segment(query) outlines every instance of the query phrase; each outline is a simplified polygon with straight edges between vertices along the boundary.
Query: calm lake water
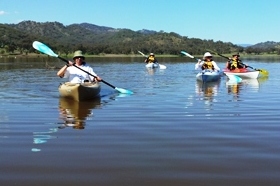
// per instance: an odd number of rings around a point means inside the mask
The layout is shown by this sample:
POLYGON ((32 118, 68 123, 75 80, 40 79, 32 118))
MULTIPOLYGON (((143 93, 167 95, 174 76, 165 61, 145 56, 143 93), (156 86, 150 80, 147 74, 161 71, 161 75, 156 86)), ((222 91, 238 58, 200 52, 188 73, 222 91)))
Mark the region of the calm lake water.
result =
MULTIPOLYGON (((53 58, 39 59, 16 59, 0 60, 0 152, 0 186, 33 186, 37 185, 84 186, 188 186, 280 186, 280 76, 277 75, 280 69, 280 60, 274 59, 263 60, 243 59, 244 63, 256 68, 263 68, 271 72, 269 77, 229 85, 225 76, 220 82, 202 85, 195 80, 194 62, 186 58, 168 58, 160 59, 161 64, 166 65, 168 69, 149 71, 144 67, 143 58, 95 58, 89 63, 104 80, 117 87, 133 91, 134 95, 121 95, 106 84, 102 84, 101 98, 83 103, 60 99, 58 92, 58 85, 65 80, 56 76, 57 69, 46 69, 46 65, 59 68, 65 64, 53 58)), ((217 59, 218 66, 223 67, 226 63, 221 59, 217 59)))

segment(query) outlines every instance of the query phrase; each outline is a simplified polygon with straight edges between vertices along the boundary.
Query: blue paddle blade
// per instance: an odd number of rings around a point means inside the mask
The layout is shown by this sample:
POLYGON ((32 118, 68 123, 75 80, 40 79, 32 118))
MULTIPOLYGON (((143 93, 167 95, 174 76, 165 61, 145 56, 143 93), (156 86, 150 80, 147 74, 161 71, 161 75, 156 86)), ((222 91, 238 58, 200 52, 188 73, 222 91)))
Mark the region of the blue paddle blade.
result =
POLYGON ((34 48, 42 53, 46 54, 53 57, 58 57, 58 55, 53 52, 48 46, 38 41, 34 41, 32 45, 33 47, 34 48))
POLYGON ((126 94, 133 94, 133 92, 132 91, 121 88, 116 88, 118 87, 114 88, 121 93, 126 94))

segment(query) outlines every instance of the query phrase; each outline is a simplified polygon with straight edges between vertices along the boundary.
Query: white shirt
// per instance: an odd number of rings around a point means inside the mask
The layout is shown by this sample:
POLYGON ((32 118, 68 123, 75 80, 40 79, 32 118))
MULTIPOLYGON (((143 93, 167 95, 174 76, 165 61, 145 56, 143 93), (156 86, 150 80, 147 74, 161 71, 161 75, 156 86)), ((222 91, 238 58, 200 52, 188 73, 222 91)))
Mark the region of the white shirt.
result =
POLYGON ((86 64, 85 65, 77 66, 77 67, 73 66, 68 67, 65 72, 64 77, 65 78, 69 78, 69 82, 74 83, 83 83, 84 81, 85 80, 94 81, 94 77, 88 74, 77 68, 78 67, 82 69, 86 71, 95 76, 97 76, 97 75, 93 70, 91 67, 86 64))

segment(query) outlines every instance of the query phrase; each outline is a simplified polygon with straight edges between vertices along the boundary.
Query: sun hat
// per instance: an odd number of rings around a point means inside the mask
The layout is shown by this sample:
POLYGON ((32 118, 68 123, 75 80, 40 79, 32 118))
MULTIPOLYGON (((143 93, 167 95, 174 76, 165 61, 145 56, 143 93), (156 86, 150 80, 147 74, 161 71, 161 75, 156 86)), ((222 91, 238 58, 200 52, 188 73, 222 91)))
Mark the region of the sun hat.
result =
POLYGON ((81 58, 85 59, 84 55, 83 55, 81 50, 78 50, 74 52, 73 60, 74 59, 78 57, 83 57, 81 58))
POLYGON ((240 57, 239 53, 236 53, 232 55, 232 57, 236 56, 240 57))
POLYGON ((150 56, 154 56, 154 53, 150 53, 150 56))
POLYGON ((212 57, 211 53, 207 52, 206 52, 203 57, 204 60, 206 57, 212 57))

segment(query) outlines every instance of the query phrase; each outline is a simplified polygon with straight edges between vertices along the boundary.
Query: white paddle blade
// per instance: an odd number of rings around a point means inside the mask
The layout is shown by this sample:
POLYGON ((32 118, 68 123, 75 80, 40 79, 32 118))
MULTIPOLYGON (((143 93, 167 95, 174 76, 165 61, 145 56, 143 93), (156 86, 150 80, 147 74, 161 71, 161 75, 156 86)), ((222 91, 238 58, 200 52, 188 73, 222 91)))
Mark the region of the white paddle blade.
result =
POLYGON ((159 64, 159 68, 161 69, 165 69, 168 68, 164 65, 159 64))
POLYGON ((181 51, 181 53, 191 58, 193 58, 195 57, 191 55, 184 51, 181 51))
POLYGON ((142 56, 147 57, 145 54, 140 51, 137 52, 140 53, 142 56))
POLYGON ((42 53, 46 54, 53 57, 58 57, 58 55, 53 52, 48 46, 38 41, 34 41, 32 45, 34 49, 35 49, 39 51, 42 53))

